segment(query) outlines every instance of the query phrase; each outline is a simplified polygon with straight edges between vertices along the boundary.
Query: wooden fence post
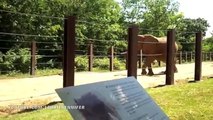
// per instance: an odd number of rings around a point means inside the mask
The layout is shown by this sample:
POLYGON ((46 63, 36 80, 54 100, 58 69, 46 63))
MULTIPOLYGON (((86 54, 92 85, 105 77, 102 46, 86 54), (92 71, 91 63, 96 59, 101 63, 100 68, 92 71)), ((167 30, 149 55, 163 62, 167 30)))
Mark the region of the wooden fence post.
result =
POLYGON ((174 52, 175 42, 175 31, 174 29, 170 29, 169 31, 168 29, 167 36, 167 54, 166 69, 166 85, 173 85, 174 83, 174 66, 175 68, 174 59, 175 50, 174 52))
POLYGON ((185 55, 185 63, 187 63, 188 59, 187 61, 188 55, 186 50, 185 55))
POLYGON ((179 54, 179 64, 182 64, 182 51, 180 51, 179 54))
POLYGON ((30 71, 30 75, 35 75, 36 63, 36 42, 34 41, 32 41, 31 46, 31 64, 30 71))
POLYGON ((93 44, 94 43, 90 42, 88 48, 88 60, 89 66, 88 71, 92 71, 93 67, 93 44))
POLYGON ((74 62, 75 62, 75 31, 76 17, 74 16, 70 16, 63 22, 65 22, 64 27, 64 50, 64 54, 63 71, 63 87, 74 86, 74 80, 75 66, 74 62))
POLYGON ((211 51, 209 57, 210 55, 210 61, 212 61, 212 53, 211 51))
POLYGON ((110 71, 113 71, 114 69, 114 61, 113 63, 114 57, 114 47, 112 45, 110 48, 110 58, 109 56, 110 62, 110 71))
POLYGON ((194 77, 195 81, 200 81, 201 79, 202 65, 202 32, 198 32, 197 34, 196 32, 196 40, 195 53, 195 57, 196 55, 195 60, 195 79, 194 77))
POLYGON ((132 25, 132 26, 128 28, 128 65, 127 76, 135 76, 133 77, 137 78, 137 49, 138 39, 137 35, 138 37, 138 31, 139 33, 138 27, 136 25, 132 25))

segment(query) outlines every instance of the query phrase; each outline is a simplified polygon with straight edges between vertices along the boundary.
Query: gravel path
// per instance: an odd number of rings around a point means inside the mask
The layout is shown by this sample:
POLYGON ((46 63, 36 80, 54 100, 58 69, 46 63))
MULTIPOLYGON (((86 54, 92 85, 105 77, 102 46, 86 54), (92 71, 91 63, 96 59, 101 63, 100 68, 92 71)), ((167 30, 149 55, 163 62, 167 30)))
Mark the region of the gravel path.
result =
MULTIPOLYGON (((51 76, 32 78, 14 79, 4 80, 0 80, 0 106, 17 105, 21 104, 34 103, 31 101, 39 99, 43 101, 45 97, 45 99, 47 103, 51 101, 56 101, 60 100, 55 92, 56 87, 57 88, 61 88, 63 84, 62 82, 63 80, 62 76, 57 75, 51 76)), ((125 78, 127 74, 127 71, 121 71, 117 72, 103 72, 105 73, 97 72, 79 72, 75 74, 75 84, 78 85, 96 82, 115 79, 121 78, 125 78)), ((141 76, 140 74, 141 70, 139 68, 138 72, 138 76, 139 75, 137 79, 142 86, 146 88, 148 87, 152 87, 165 84, 165 75, 161 75, 157 74, 165 70, 165 67, 162 67, 158 68, 154 68, 153 70, 156 75, 149 77, 151 76, 141 76)), ((175 81, 182 80, 190 79, 193 80, 194 74, 194 64, 183 64, 181 65, 177 65, 178 70, 179 72, 175 74, 175 81)), ((213 62, 203 62, 202 67, 202 75, 205 76, 212 76, 213 74, 213 62)))

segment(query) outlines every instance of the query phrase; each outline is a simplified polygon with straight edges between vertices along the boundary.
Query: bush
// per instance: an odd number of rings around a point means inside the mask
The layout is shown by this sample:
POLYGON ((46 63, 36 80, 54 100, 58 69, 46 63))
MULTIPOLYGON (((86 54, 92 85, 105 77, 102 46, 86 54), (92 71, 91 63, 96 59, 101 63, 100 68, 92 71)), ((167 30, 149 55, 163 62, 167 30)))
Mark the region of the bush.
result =
POLYGON ((30 57, 30 53, 28 49, 26 48, 14 48, 7 51, 5 55, 1 53, 3 57, 0 58, 1 64, 0 63, 1 67, 0 65, 0 71, 4 71, 0 73, 4 73, 4 74, 16 71, 17 72, 27 73, 29 71, 30 57))
POLYGON ((114 61, 114 69, 117 70, 125 70, 126 66, 125 60, 120 60, 117 58, 115 58, 114 61))
POLYGON ((77 56, 75 59, 75 65, 76 71, 87 71, 88 69, 88 61, 87 57, 83 56, 77 56))
MULTIPOLYGON (((104 57, 106 58, 96 59, 94 61, 93 67, 103 70, 108 70, 110 65, 109 60, 109 58, 108 58, 104 57)), ((117 59, 119 58, 114 58, 114 70, 124 70, 125 68, 125 62, 124 61, 117 59)))

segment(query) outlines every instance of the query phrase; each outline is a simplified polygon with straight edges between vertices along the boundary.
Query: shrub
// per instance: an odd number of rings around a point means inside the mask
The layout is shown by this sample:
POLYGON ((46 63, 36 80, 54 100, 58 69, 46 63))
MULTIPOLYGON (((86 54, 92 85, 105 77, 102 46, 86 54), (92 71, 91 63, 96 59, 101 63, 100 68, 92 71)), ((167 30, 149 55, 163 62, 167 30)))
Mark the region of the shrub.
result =
POLYGON ((114 69, 117 70, 125 70, 126 65, 125 60, 121 60, 117 58, 115 58, 114 61, 114 69))
MULTIPOLYGON (((100 69, 107 70, 108 70, 110 65, 109 60, 110 59, 106 57, 104 58, 95 59, 94 62, 93 67, 100 69)), ((124 70, 125 68, 125 62, 121 60, 117 59, 119 58, 114 58, 114 70, 124 70)))
POLYGON ((76 71, 87 71, 88 65, 88 61, 87 57, 83 56, 77 56, 75 59, 75 65, 76 71))
POLYGON ((4 71, 9 71, 7 72, 2 72, 4 73, 8 73, 10 70, 10 72, 15 71, 19 72, 26 73, 29 71, 30 58, 29 54, 30 54, 29 50, 26 48, 12 48, 14 49, 10 49, 4 56, 3 54, 3 63, 1 67, 1 70, 4 71))

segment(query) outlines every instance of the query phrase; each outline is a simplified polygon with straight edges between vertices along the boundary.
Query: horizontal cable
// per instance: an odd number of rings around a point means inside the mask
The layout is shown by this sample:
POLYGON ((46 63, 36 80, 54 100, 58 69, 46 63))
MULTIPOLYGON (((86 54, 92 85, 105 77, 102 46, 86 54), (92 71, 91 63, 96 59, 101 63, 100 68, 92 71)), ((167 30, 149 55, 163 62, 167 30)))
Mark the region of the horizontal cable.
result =
POLYGON ((62 51, 62 49, 36 49, 39 51, 62 51))
POLYGON ((140 31, 152 31, 156 32, 157 30, 157 32, 162 31, 167 32, 169 30, 161 29, 151 29, 139 28, 140 31))
POLYGON ((1 42, 7 42, 20 43, 18 42, 23 43, 31 43, 33 41, 21 41, 9 40, 4 40, 0 39, 1 42))
POLYGON ((55 43, 63 45, 63 42, 50 42, 46 41, 48 42, 40 41, 34 41, 37 43, 43 44, 41 43, 46 44, 54 44, 55 43))
POLYGON ((62 55, 35 55, 37 56, 45 58, 52 57, 62 57, 62 55))
POLYGON ((76 39, 79 39, 77 40, 82 39, 83 39, 89 42, 89 41, 93 42, 94 41, 98 41, 103 42, 101 41, 108 42, 112 42, 121 41, 119 40, 113 40, 101 39, 87 38, 82 38, 76 37, 76 39))
POLYGON ((164 44, 166 43, 158 42, 146 42, 138 41, 138 43, 143 44, 164 44))
POLYGON ((3 55, 5 56, 9 56, 13 57, 22 56, 33 57, 31 56, 40 57, 61 57, 63 55, 3 55))
MULTIPOLYGON (((162 56, 164 54, 142 54, 142 56, 146 57, 153 56, 162 56)), ((140 54, 137 55, 140 56, 140 54)))
MULTIPOLYGON (((9 40, 4 40, 0 39, 0 41, 4 42, 8 42, 19 43, 19 42, 22 43, 32 43, 33 41, 23 41, 9 40)), ((52 44, 57 43, 63 45, 63 43, 61 42, 49 42, 39 41, 35 41, 37 45, 38 42, 39 43, 52 44)))
POLYGON ((0 47, 0 50, 3 49, 1 50, 5 49, 3 50, 9 50, 13 48, 0 47))
POLYGON ((74 57, 88 57, 90 55, 87 55, 75 54, 76 56, 74 57))
POLYGON ((195 42, 179 42, 177 43, 186 44, 195 44, 195 42))
POLYGON ((38 37, 51 38, 58 38, 58 36, 54 36, 44 35, 38 35, 26 34, 12 33, 4 32, 0 32, 0 35, 8 35, 19 36, 32 37, 38 37))
POLYGON ((92 57, 97 58, 107 58, 109 56, 107 55, 95 55, 92 57))
POLYGON ((35 63, 38 65, 44 65, 57 64, 62 64, 62 62, 58 62, 48 63, 47 62, 45 63, 39 62, 41 63, 35 63))
POLYGON ((5 10, 0 9, 0 12, 4 12, 9 13, 23 15, 28 16, 32 16, 45 18, 56 19, 62 19, 62 20, 67 18, 61 17, 49 16, 36 14, 26 13, 21 12, 17 12, 5 10))

